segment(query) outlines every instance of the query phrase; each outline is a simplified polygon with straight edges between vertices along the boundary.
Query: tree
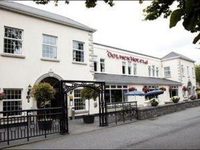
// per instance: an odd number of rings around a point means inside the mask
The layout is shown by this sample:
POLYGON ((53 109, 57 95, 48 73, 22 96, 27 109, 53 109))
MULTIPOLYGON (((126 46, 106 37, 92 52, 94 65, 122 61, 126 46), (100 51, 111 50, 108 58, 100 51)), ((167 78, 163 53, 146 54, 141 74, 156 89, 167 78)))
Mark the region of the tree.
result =
MULTIPOLYGON (((175 27, 178 22, 182 20, 183 20, 182 26, 188 31, 192 33, 199 32, 200 30, 200 0, 152 0, 151 4, 145 9, 144 10, 145 16, 145 20, 154 20, 162 16, 162 14, 164 18, 166 18, 170 17, 170 22, 169 26, 170 28, 175 27), (176 5, 176 9, 175 10, 171 9, 176 5)), ((87 8, 91 8, 95 7, 98 0, 85 0, 85 3, 87 8)), ((49 0, 33 0, 38 4, 47 4, 51 1, 49 0)), ((196 44, 200 39, 200 33, 198 33, 198 35, 194 38, 193 43, 196 44)), ((105 0, 103 1, 111 6, 113 6, 114 5, 113 0, 105 0)), ((56 5, 57 5, 58 1, 62 1, 60 0, 54 0, 56 5)), ((70 0, 64 0, 68 5, 69 1, 70 0)), ((137 0, 141 3, 146 0, 137 0)))
POLYGON ((196 81, 197 82, 200 84, 200 65, 196 65, 195 67, 196 81))
MULTIPOLYGON (((145 14, 145 20, 154 20, 158 18, 163 15, 164 18, 168 18, 170 15, 170 22, 169 27, 171 28, 175 26, 179 21, 183 20, 182 24, 184 28, 192 33, 199 32, 200 30, 200 0, 153 0, 150 6, 149 6, 144 10, 145 14), (172 10, 172 6, 173 6, 176 5, 176 9, 174 10, 172 10)), ((194 38, 193 43, 195 44, 199 41, 200 37, 200 33, 194 38)))

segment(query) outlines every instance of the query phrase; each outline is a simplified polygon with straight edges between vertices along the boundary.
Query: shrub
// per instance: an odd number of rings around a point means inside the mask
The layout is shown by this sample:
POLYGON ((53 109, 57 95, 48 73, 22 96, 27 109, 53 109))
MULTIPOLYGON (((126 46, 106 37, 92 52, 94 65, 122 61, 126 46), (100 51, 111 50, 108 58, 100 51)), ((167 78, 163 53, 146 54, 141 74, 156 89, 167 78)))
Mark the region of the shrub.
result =
POLYGON ((31 95, 34 97, 37 102, 38 109, 39 108, 45 108, 51 106, 51 100, 53 100, 55 93, 55 91, 53 87, 48 83, 38 83, 40 84, 35 84, 32 89, 31 91, 31 95))
POLYGON ((153 99, 150 99, 151 106, 158 106, 159 103, 157 99, 155 98, 151 98, 153 99))
POLYGON ((180 97, 178 96, 174 96, 170 99, 175 103, 178 103, 180 99, 180 97))

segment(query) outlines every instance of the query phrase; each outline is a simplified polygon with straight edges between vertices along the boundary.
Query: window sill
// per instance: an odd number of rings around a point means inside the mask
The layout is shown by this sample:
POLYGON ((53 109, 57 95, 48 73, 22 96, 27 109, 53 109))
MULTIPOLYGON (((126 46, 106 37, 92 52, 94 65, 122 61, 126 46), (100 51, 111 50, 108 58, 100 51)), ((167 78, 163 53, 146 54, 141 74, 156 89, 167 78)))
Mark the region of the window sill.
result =
POLYGON ((60 62, 60 60, 56 59, 45 58, 41 58, 42 61, 46 61, 55 62, 60 62))
POLYGON ((25 56, 20 54, 12 54, 6 53, 2 53, 1 56, 4 57, 9 57, 16 58, 25 59, 25 56))
POLYGON ((87 65, 87 63, 81 62, 77 62, 73 61, 72 64, 76 64, 83 65, 87 65))

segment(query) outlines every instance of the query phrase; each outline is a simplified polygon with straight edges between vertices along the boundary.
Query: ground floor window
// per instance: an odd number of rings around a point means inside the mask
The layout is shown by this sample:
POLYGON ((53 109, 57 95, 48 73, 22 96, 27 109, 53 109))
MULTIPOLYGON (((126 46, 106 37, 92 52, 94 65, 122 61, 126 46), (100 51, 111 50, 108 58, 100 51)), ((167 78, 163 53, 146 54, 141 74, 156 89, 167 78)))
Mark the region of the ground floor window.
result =
MULTIPOLYGON (((143 88, 143 92, 146 93, 150 91, 152 91, 160 88, 159 87, 158 85, 145 85, 143 88)), ((145 96, 145 99, 148 100, 154 98, 158 98, 158 96, 157 96, 151 95, 153 96, 145 96)))
POLYGON ((128 91, 127 85, 108 85, 106 86, 105 95, 105 99, 107 103, 123 102, 126 101, 125 98, 124 94, 128 91))
POLYGON ((81 94, 81 89, 78 89, 74 90, 74 109, 77 110, 81 110, 85 109, 85 101, 81 99, 81 95, 80 92, 81 94))
POLYGON ((169 89, 170 98, 174 96, 178 96, 178 86, 170 86, 169 89))
MULTIPOLYGON (((20 89, 4 89, 5 97, 5 99, 3 101, 3 111, 18 111, 22 110, 22 90, 20 89)), ((10 116, 17 115, 21 115, 21 112, 10 112, 8 115, 10 116)), ((5 116, 6 114, 7 113, 2 114, 5 116)))

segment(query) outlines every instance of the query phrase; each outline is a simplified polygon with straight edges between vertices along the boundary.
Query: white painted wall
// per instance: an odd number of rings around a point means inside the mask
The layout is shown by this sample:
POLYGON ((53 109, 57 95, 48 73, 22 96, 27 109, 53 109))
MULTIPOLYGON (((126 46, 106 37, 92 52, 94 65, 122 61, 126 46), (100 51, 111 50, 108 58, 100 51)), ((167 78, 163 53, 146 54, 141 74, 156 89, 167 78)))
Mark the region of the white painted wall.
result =
MULTIPOLYGON (((19 88, 23 89, 22 99, 22 108, 25 109, 33 108, 33 100, 29 103, 27 103, 26 96, 27 89, 29 84, 33 86, 38 78, 43 75, 47 73, 51 70, 56 74, 66 80, 92 80, 92 75, 90 72, 91 68, 90 67, 89 54, 92 50, 91 44, 92 42, 92 34, 85 31, 70 27, 50 22, 27 16, 2 10, 0 10, 0 18, 4 18, 0 23, 0 72, 0 88, 19 88), (1 54, 3 54, 4 34, 4 26, 7 26, 16 28, 23 29, 23 43, 22 48, 24 59, 8 57, 3 57, 1 54), (59 62, 45 61, 41 60, 42 56, 42 34, 57 36, 57 57, 59 62), (76 40, 84 42, 85 62, 82 64, 77 64, 73 63, 72 58, 73 44, 73 40, 76 40)), ((0 102, 1 107, 3 102, 0 102)), ((3 109, 0 107, 0 111, 3 109)))

